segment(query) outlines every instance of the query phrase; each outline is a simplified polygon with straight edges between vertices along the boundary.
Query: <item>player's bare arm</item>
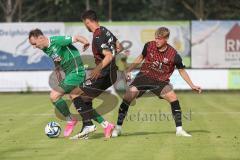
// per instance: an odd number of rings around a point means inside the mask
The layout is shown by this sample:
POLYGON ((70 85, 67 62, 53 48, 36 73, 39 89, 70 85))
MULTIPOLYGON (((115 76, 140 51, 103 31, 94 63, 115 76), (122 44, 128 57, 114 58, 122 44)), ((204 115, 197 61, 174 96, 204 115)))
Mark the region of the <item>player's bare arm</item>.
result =
POLYGON ((143 55, 142 54, 138 56, 131 65, 130 65, 126 71, 126 79, 127 81, 131 80, 131 71, 135 69, 138 65, 142 63, 144 59, 143 55))
MULTIPOLYGON (((101 70, 109 64, 116 55, 113 55, 111 51, 107 50, 103 50, 102 52, 105 57, 104 58, 102 62, 92 71, 90 75, 93 78, 91 79, 95 79, 99 77, 100 75, 101 70)), ((120 42, 118 40, 116 43, 116 48, 117 54, 121 52, 123 49, 123 48, 120 42)))
POLYGON ((89 48, 90 44, 86 38, 78 34, 78 35, 73 36, 73 43, 79 42, 83 44, 83 51, 87 50, 89 48))
POLYGON ((121 50, 122 52, 124 48, 123 48, 122 44, 118 41, 116 41, 116 48, 117 54, 121 52, 121 50))
POLYGON ((179 72, 181 76, 187 83, 191 88, 199 93, 201 93, 202 90, 200 86, 198 86, 194 85, 188 74, 185 69, 178 69, 179 72))
POLYGON ((98 64, 93 70, 90 75, 91 79, 96 79, 100 76, 101 70, 107 66, 109 64, 110 64, 113 59, 113 56, 111 51, 109 50, 103 50, 102 52, 105 57, 104 58, 101 63, 98 64))

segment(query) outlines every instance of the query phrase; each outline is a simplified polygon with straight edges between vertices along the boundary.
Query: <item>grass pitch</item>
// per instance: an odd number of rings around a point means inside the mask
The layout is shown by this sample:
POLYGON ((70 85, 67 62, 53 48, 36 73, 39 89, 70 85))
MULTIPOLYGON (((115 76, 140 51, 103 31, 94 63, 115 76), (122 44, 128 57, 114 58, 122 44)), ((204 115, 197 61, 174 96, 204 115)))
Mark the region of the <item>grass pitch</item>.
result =
MULTIPOLYGON (((56 121, 60 123, 63 130, 65 122, 60 120, 55 117, 54 111, 47 94, 0 94, 0 129, 1 133, 0 140, 0 160, 10 159, 27 160, 25 159, 40 160, 45 159, 58 160, 81 159, 88 160, 92 159, 105 160, 118 160, 129 159, 133 160, 148 159, 181 160, 212 159, 216 159, 220 160, 229 159, 235 160, 240 159, 240 99, 238 93, 225 92, 212 92, 199 95, 188 92, 184 93, 180 92, 178 95, 182 108, 184 114, 183 121, 184 128, 192 134, 193 138, 176 137, 174 123, 170 115, 170 107, 168 103, 155 97, 147 98, 140 98, 134 106, 131 106, 128 117, 124 124, 123 133, 121 137, 115 138, 105 141, 103 137, 103 130, 100 125, 97 125, 98 129, 88 140, 81 140, 73 141, 62 137, 51 139, 44 135, 44 127, 50 121, 56 121)), ((109 121, 116 122, 118 106, 113 111, 103 116, 109 121)), ((82 125, 78 125, 73 134, 76 134, 82 125)), ((95 104, 99 103, 96 99, 95 104)), ((74 112, 73 106, 71 109, 74 112)))

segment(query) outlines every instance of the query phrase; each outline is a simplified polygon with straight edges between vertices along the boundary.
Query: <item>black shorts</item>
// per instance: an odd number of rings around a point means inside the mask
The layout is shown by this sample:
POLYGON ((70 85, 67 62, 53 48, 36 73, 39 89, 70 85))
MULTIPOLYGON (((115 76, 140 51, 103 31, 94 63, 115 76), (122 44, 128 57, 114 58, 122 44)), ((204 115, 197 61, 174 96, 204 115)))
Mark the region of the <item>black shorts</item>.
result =
POLYGON ((107 73, 95 80, 86 80, 86 81, 83 87, 80 87, 83 92, 84 92, 84 96, 88 96, 89 97, 94 98, 98 96, 102 93, 108 88, 112 86, 116 81, 117 77, 117 70, 110 71, 112 72, 107 73))
POLYGON ((139 72, 133 81, 130 85, 131 86, 129 87, 134 86, 140 91, 137 97, 141 97, 146 91, 150 91, 160 98, 162 98, 162 96, 170 91, 174 90, 173 89, 172 85, 169 82, 159 81, 152 79, 143 74, 144 73, 139 72))

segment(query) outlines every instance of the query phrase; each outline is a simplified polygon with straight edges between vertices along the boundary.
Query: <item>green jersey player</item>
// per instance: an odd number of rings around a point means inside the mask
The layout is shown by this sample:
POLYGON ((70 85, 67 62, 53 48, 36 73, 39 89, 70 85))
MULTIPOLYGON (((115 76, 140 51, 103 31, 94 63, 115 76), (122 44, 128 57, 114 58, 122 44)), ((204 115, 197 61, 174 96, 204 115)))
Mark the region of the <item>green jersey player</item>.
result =
MULTIPOLYGON (((73 129, 77 122, 77 119, 72 116, 66 103, 63 99, 64 94, 70 94, 70 97, 73 102, 75 106, 81 107, 85 108, 85 104, 81 98, 80 95, 82 92, 79 86, 82 86, 85 80, 85 72, 83 64, 80 56, 80 52, 72 44, 76 42, 79 42, 83 44, 83 52, 89 47, 89 43, 87 39, 79 35, 73 36, 74 37, 68 36, 55 36, 47 37, 43 34, 41 30, 35 29, 29 32, 29 41, 31 45, 35 48, 41 49, 47 55, 52 58, 56 67, 56 72, 59 82, 58 87, 52 89, 50 94, 50 98, 53 104, 66 119, 68 122, 65 129, 64 134, 65 137, 69 136, 72 133, 73 129), (61 80, 61 76, 59 68, 61 68, 65 74, 65 78, 61 80)), ((105 122, 103 118, 95 112, 96 116, 96 120, 100 123, 105 122)), ((85 120, 90 121, 88 115, 79 111, 82 117, 83 121, 85 120)), ((88 123, 87 121, 83 123, 88 123)))
MULTIPOLYGON (((84 68, 80 55, 79 51, 72 45, 72 42, 77 41, 78 41, 77 37, 63 36, 51 36, 53 37, 49 37, 49 43, 47 48, 42 49, 48 56, 52 58, 55 64, 61 68, 64 72, 66 76, 66 78, 60 82, 59 86, 60 86, 64 93, 69 93, 76 87, 80 85, 84 82, 85 78, 85 72, 84 68)), ((78 36, 78 37, 80 41, 81 42, 87 46, 88 45, 88 41, 82 37, 78 36)))

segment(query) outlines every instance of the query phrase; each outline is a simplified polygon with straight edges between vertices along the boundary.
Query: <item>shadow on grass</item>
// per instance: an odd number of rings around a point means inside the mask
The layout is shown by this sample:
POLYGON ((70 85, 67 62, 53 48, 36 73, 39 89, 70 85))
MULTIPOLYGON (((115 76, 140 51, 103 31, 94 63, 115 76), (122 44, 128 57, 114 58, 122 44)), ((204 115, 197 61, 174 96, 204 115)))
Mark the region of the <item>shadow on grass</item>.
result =
MULTIPOLYGON (((133 132, 129 133, 131 132, 126 132, 121 135, 121 137, 137 136, 155 135, 160 135, 167 134, 171 135, 173 134, 174 136, 175 132, 176 131, 163 131, 159 132, 133 132)), ((91 134, 90 139, 95 139, 104 138, 104 134, 102 133, 96 133, 92 135, 91 134)), ((211 133, 210 131, 206 130, 190 130, 187 132, 192 133, 202 133, 206 134, 211 133)))
POLYGON ((206 130, 190 130, 187 132, 192 133, 212 133, 210 131, 206 130))

